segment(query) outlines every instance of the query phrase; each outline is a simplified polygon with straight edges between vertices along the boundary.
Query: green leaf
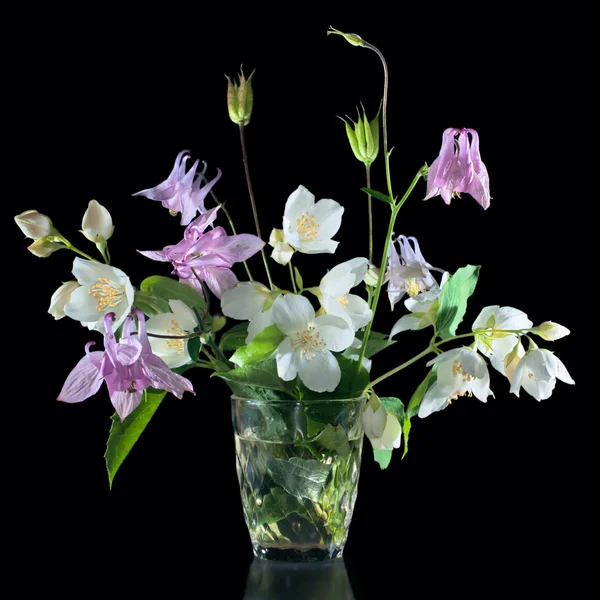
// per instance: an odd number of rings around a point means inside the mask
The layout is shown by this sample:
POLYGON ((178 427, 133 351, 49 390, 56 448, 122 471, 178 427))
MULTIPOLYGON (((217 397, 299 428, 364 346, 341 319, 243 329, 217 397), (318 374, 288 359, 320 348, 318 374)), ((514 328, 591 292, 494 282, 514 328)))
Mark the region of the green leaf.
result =
POLYGON ((327 450, 335 451, 339 455, 343 457, 349 456, 350 452, 350 448, 347 434, 344 428, 339 424, 335 426, 328 424, 314 438, 300 445, 305 445, 308 443, 315 444, 317 448, 324 448, 327 450))
MULTIPOLYGON (((396 343, 396 340, 389 339, 387 334, 371 331, 367 345, 365 355, 366 358, 370 358, 386 348, 396 343)), ((358 331, 355 336, 362 341, 364 335, 364 331, 358 331)))
POLYGON ((293 513, 303 516, 307 514, 307 509, 302 500, 277 487, 273 487, 270 492, 263 497, 263 501, 261 506, 256 508, 257 517, 260 523, 276 523, 286 518, 293 513))
POLYGON ((305 498, 313 501, 318 502, 324 486, 330 473, 331 467, 316 460, 311 460, 294 457, 287 460, 274 458, 269 460, 268 467, 272 478, 276 485, 281 487, 290 494, 298 498, 305 498))
POLYGON ((403 459, 408 450, 408 441, 411 428, 411 418, 418 414, 418 408, 424 396, 428 390, 437 380, 437 365, 435 363, 425 378, 417 388, 410 399, 403 422, 404 450, 402 457, 403 459))
POLYGON ((285 335, 273 324, 255 336, 249 344, 238 349, 230 358, 231 362, 239 366, 252 365, 261 362, 270 358, 277 349, 281 342, 285 339, 285 335))
POLYGON ((297 267, 295 265, 294 267, 294 271, 295 281, 297 286, 299 290, 303 290, 304 286, 303 285, 303 279, 297 267))
POLYGON ((373 448, 373 452, 375 461, 380 465, 381 470, 385 470, 389 465, 391 461, 393 451, 384 449, 385 450, 380 450, 373 448))
POLYGON ((167 301, 160 298, 154 297, 139 290, 135 290, 134 306, 139 309, 149 318, 150 318, 159 314, 163 314, 171 311, 167 301))
POLYGON ((151 276, 142 281, 140 288, 144 293, 167 301, 172 299, 181 300, 188 306, 196 309, 202 313, 206 312, 206 302, 198 293, 189 286, 168 277, 160 276, 151 276))
POLYGON ((400 424, 404 421, 405 415, 405 408, 403 404, 400 399, 393 397, 380 397, 381 402, 387 411, 395 415, 400 424))
POLYGON ((362 191, 372 196, 372 197, 391 205, 394 205, 394 203, 389 196, 381 192, 372 189, 367 187, 362 187, 361 190, 362 191))
POLYGON ((240 397, 260 399, 289 399, 295 397, 295 381, 284 381, 279 378, 275 360, 271 359, 254 365, 248 365, 224 372, 215 373, 211 376, 216 376, 225 380, 234 394, 240 397))
POLYGON ((222 334, 219 344, 219 348, 224 351, 229 351, 236 350, 245 344, 245 340, 248 334, 248 322, 244 321, 244 322, 237 324, 222 334))
POLYGON ((165 391, 148 388, 143 392, 143 397, 139 406, 122 422, 116 413, 111 417, 112 423, 105 453, 105 457, 109 480, 109 485, 111 489, 117 471, 144 430, 166 394, 165 391))
POLYGON ((472 294, 475 288, 479 274, 480 266, 468 265, 457 270, 448 280, 442 289, 439 298, 439 306, 436 323, 438 334, 443 340, 456 335, 456 330, 465 315, 468 299, 472 294))

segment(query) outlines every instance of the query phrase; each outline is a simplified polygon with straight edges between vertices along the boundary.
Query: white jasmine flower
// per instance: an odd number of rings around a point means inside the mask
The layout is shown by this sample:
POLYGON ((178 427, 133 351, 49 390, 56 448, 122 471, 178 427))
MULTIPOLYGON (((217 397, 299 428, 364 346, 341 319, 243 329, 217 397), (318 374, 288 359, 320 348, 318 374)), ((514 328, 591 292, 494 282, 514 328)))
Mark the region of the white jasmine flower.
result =
POLYGON ((462 396, 476 396, 481 402, 486 402, 489 395, 493 395, 489 387, 489 373, 485 360, 472 348, 463 347, 445 352, 428 362, 427 366, 438 364, 436 383, 429 388, 422 400, 419 409, 419 417, 424 418, 434 412, 444 409, 448 404, 462 396))
POLYGON ((485 332, 476 335, 477 346, 479 351, 490 359, 492 366, 501 373, 506 375, 504 360, 507 355, 515 346, 518 342, 518 335, 513 333, 500 333, 493 330, 522 330, 531 328, 533 324, 524 312, 513 307, 493 305, 484 308, 474 322, 471 331, 485 329, 485 332))
POLYGON ((531 332, 538 335, 547 341, 555 341, 564 337, 570 334, 570 330, 567 328, 557 323, 550 321, 546 321, 532 329, 531 332))
POLYGON ((514 372, 510 391, 518 397, 521 386, 538 401, 544 400, 550 397, 558 379, 569 384, 575 384, 563 363, 549 350, 537 348, 531 348, 520 360, 514 372))
POLYGON ((354 338, 354 331, 344 319, 333 315, 316 316, 313 308, 307 298, 297 295, 288 294, 276 298, 272 308, 273 321, 286 337, 277 350, 276 356, 278 375, 285 381, 293 380, 298 375, 306 387, 315 392, 334 391, 341 379, 341 371, 337 360, 331 352, 341 352, 350 346, 354 338))
POLYGON ((157 315, 145 321, 148 334, 167 335, 173 335, 176 339, 157 338, 150 335, 148 337, 153 354, 159 357, 172 369, 185 365, 192 360, 188 351, 188 339, 177 339, 193 332, 200 323, 194 311, 181 301, 172 299, 168 301, 172 312, 157 315))
POLYGON ((334 253, 339 242, 331 239, 339 230, 344 209, 338 202, 330 199, 323 199, 315 203, 315 196, 303 186, 299 186, 289 197, 286 203, 283 220, 283 235, 285 242, 295 249, 305 254, 328 253, 334 253))
POLYGON ((127 275, 121 270, 111 266, 77 257, 74 261, 72 272, 80 286, 72 292, 69 302, 64 307, 64 313, 69 317, 79 321, 90 329, 94 329, 104 333, 105 329, 104 316, 111 312, 115 313, 114 327, 115 331, 129 314, 134 300, 134 290, 127 275))
POLYGON ((358 295, 350 294, 349 290, 361 283, 367 271, 369 263, 367 258, 355 258, 338 265, 329 271, 322 279, 319 287, 321 304, 326 313, 338 316, 346 320, 356 330, 367 325, 371 318, 372 312, 365 300, 358 295))

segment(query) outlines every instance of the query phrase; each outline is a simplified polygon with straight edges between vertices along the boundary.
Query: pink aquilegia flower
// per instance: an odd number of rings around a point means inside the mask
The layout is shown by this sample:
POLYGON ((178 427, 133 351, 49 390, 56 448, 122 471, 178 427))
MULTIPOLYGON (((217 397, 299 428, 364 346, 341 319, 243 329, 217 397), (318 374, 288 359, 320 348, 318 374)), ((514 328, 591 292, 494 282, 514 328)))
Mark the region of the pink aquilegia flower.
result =
POLYGON ((392 309, 399 300, 406 294, 412 297, 436 285, 436 282, 429 270, 439 270, 431 266, 424 258, 416 238, 400 235, 396 240, 400 249, 400 254, 396 251, 395 242, 390 245, 388 264, 388 268, 385 278, 388 296, 392 309))
POLYGON ((206 181, 205 174, 207 167, 205 162, 202 172, 195 174, 200 160, 196 160, 190 169, 186 174, 185 169, 186 162, 190 157, 185 149, 177 155, 174 166, 168 178, 157 186, 134 193, 133 196, 143 196, 152 200, 160 201, 163 206, 168 209, 173 216, 181 212, 181 225, 188 225, 198 212, 203 215, 206 211, 204 203, 205 198, 212 188, 221 177, 221 170, 217 168, 218 174, 210 181, 206 181), (205 182, 204 186, 200 185, 205 182))
POLYGON ((165 247, 162 251, 139 251, 145 256, 154 260, 173 263, 174 273, 179 277, 180 281, 189 285, 203 295, 201 281, 205 282, 212 292, 220 299, 223 293, 233 288, 237 283, 237 278, 231 269, 234 263, 246 260, 262 249, 265 244, 260 238, 250 234, 241 234, 228 236, 222 227, 216 227, 205 234, 205 229, 215 221, 218 205, 197 218, 186 227, 183 240, 177 244, 165 247))
POLYGON ((171 371, 164 361, 152 353, 145 326, 145 318, 141 311, 134 309, 137 320, 138 332, 134 333, 133 315, 129 315, 124 325, 122 338, 116 342, 112 327, 115 316, 113 312, 105 315, 104 351, 88 351, 94 342, 86 344, 86 356, 82 358, 67 378, 57 399, 69 403, 80 402, 95 394, 101 386, 102 382, 106 382, 112 403, 122 421, 135 410, 142 398, 142 391, 150 386, 170 392, 180 399, 185 391, 193 392, 193 387, 189 380, 171 371))
POLYGON ((490 204, 489 178, 486 167, 481 160, 479 149, 479 135, 474 129, 467 129, 449 128, 444 131, 440 154, 434 161, 428 171, 426 195, 424 201, 440 194, 446 204, 450 204, 452 198, 463 192, 470 194, 486 210, 490 204))

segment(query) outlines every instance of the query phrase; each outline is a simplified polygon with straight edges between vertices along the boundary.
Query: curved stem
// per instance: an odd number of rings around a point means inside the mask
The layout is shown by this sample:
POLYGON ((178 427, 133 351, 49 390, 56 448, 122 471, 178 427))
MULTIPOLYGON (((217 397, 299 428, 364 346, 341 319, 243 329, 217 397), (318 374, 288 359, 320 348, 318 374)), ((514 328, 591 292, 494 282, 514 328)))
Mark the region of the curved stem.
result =
POLYGON ((298 292, 296 284, 291 260, 288 262, 289 268, 291 281, 294 294, 297 294, 298 292))
POLYGON ((85 253, 74 246, 74 245, 61 235, 55 237, 61 242, 65 244, 66 248, 84 257, 85 258, 94 262, 101 262, 96 259, 85 253))
MULTIPOLYGON (((257 210, 251 182, 249 167, 246 148, 244 131, 245 127, 240 123, 239 128, 243 160, 245 171, 247 185, 250 198, 255 225, 258 237, 262 240, 258 218, 257 210)), ((270 289, 273 290, 273 285, 269 268, 264 248, 261 248, 261 253, 267 276, 269 283, 270 289)))

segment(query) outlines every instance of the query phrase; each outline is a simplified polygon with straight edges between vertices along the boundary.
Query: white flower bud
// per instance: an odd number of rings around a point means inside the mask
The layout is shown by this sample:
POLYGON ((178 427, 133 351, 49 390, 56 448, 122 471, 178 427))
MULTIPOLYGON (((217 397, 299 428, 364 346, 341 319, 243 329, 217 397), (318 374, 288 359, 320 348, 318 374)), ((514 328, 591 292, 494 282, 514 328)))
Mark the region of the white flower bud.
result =
POLYGON ((285 240, 282 230, 274 228, 271 233, 269 240, 269 244, 274 248, 271 256, 278 264, 287 265, 293 256, 294 250, 285 240))
POLYGON ((51 298, 50 306, 48 312, 50 314, 57 320, 58 320, 66 316, 64 311, 64 307, 70 300, 72 292, 81 285, 76 281, 69 281, 62 284, 54 293, 51 298))
POLYGON ((49 217, 34 210, 28 210, 14 217, 15 221, 26 237, 36 240, 42 239, 54 232, 52 223, 49 217))
POLYGON ((562 338, 570 334, 570 330, 567 328, 557 323, 550 321, 546 321, 531 330, 531 332, 538 335, 543 339, 547 341, 554 341, 562 338))
POLYGON ((377 285, 380 272, 379 268, 375 267, 374 265, 370 264, 368 269, 363 279, 364 283, 370 287, 374 287, 377 285))
POLYGON ((28 246, 28 250, 33 254, 39 257, 44 258, 49 256, 55 251, 65 247, 63 244, 47 241, 36 240, 34 243, 28 246))
POLYGON ((82 232, 87 239, 97 244, 107 241, 113 234, 114 228, 111 216, 108 210, 95 200, 91 200, 85 213, 82 222, 82 232))

